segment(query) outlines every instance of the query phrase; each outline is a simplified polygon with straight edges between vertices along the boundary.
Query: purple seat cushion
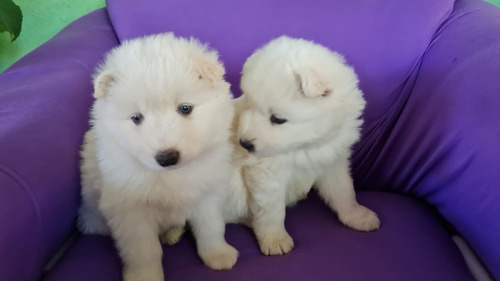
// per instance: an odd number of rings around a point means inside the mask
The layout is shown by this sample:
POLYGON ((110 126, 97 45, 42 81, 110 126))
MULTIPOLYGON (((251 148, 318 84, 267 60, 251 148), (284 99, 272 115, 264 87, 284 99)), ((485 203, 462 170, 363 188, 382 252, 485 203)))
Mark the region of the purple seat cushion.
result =
MULTIPOLYGON (((381 218, 382 226, 379 231, 370 233, 357 232, 341 225, 334 214, 328 209, 315 193, 311 194, 309 199, 288 210, 286 225, 288 230, 295 241, 295 248, 290 254, 279 257, 267 257, 261 255, 252 232, 248 228, 238 225, 229 225, 226 232, 226 239, 240 251, 240 258, 233 270, 225 272, 214 272, 205 267, 197 256, 193 239, 189 236, 182 239, 180 243, 174 246, 165 246, 163 261, 166 280, 198 281, 203 280, 249 280, 375 280, 388 281, 397 280, 414 281, 473 280, 459 252, 450 238, 437 219, 435 213, 422 203, 401 195, 377 192, 359 192, 358 197, 360 202, 375 210, 381 218)), ((43 281, 54 281, 121 280, 121 263, 110 238, 102 236, 82 236, 47 277, 43 281)))

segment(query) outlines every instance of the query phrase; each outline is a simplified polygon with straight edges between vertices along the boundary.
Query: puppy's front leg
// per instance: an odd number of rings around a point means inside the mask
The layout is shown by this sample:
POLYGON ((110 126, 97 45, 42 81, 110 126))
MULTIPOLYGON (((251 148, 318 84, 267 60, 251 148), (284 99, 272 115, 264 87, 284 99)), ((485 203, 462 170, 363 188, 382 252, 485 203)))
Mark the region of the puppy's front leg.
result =
POLYGON ((319 178, 316 185, 320 195, 330 207, 334 211, 336 212, 341 222, 345 225, 353 229, 360 231, 370 231, 377 230, 380 226, 380 222, 377 216, 374 212, 358 203, 355 197, 355 193, 352 180, 349 169, 349 163, 347 159, 342 159, 327 168, 323 174, 319 178))
POLYGON ((111 231, 120 255, 124 264, 123 277, 125 281, 163 281, 164 277, 162 265, 162 250, 158 235, 158 229, 153 217, 140 210, 129 210, 124 212, 120 212, 118 215, 108 216, 111 231))
POLYGON ((214 270, 230 270, 235 264, 238 257, 238 251, 226 242, 224 237, 225 229, 225 223, 222 210, 223 206, 220 197, 213 195, 203 198, 191 215, 189 220, 197 245, 198 253, 206 266, 214 270))
POLYGON ((186 228, 183 224, 183 226, 174 226, 172 227, 160 234, 160 241, 169 245, 174 245, 179 242, 182 237, 182 235, 186 232, 186 228))
POLYGON ((286 254, 292 250, 294 246, 293 240, 287 232, 284 225, 286 209, 286 181, 287 175, 283 175, 278 169, 275 173, 272 168, 267 165, 257 166, 246 167, 244 174, 245 180, 250 192, 250 208, 252 219, 252 227, 259 243, 262 254, 267 255, 281 255, 286 254))

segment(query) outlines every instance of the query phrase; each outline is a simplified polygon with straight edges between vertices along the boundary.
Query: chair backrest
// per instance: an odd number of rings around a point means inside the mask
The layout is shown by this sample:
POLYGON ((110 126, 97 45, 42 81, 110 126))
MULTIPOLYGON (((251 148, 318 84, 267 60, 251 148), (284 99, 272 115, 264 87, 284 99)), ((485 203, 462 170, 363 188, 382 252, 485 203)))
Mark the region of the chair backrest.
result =
MULTIPOLYGON (((411 89, 420 60, 431 42, 436 31, 453 10, 453 0, 436 1, 432 0, 409 1, 395 0, 376 1, 368 0, 335 1, 327 0, 315 0, 311 1, 291 0, 270 1, 266 0, 246 1, 222 0, 205 1, 201 0, 141 0, 107 0, 108 11, 118 37, 121 41, 151 34, 165 32, 173 32, 177 35, 197 38, 219 51, 227 70, 227 79, 232 85, 232 91, 237 96, 241 94, 239 84, 242 67, 247 57, 255 50, 272 39, 281 35, 304 38, 315 41, 344 55, 359 75, 361 88, 364 92, 367 104, 364 116, 363 139, 356 145, 353 162, 353 170, 357 188, 365 188, 359 184, 364 182, 365 176, 375 160, 379 148, 377 144, 385 142, 387 132, 400 111, 411 89)), ((382 190, 387 187, 375 187, 382 190)))

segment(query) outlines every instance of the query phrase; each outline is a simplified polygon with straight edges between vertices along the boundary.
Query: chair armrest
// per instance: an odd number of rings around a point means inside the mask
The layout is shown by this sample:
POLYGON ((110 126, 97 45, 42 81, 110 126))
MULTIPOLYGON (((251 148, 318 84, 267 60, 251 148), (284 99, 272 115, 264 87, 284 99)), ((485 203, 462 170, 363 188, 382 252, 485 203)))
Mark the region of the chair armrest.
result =
POLYGON ((38 280, 45 264, 74 227, 75 218, 79 204, 79 151, 84 133, 88 127, 89 110, 92 100, 92 91, 91 74, 104 53, 119 43, 110 23, 105 9, 101 9, 83 17, 70 25, 48 42, 23 58, 0 76, 0 280, 38 280))
POLYGON ((500 279, 500 130, 500 9, 483 1, 469 0, 456 0, 453 12, 447 21, 439 28, 423 58, 412 90, 379 158, 381 164, 372 172, 379 178, 367 181, 380 186, 401 186, 409 193, 425 200, 437 208, 440 212, 470 244, 480 258, 496 279, 500 279))

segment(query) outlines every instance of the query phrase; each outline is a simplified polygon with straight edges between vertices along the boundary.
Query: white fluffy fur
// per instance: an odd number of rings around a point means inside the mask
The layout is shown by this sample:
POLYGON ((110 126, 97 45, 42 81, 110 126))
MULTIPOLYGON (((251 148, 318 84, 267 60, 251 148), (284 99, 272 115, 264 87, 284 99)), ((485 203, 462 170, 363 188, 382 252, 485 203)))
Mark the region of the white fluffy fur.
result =
POLYGON ((218 54, 197 41, 177 38, 171 33, 128 41, 111 51, 97 73, 94 82, 96 99, 92 111, 92 127, 86 134, 82 154, 82 193, 83 199, 78 226, 85 233, 112 234, 124 264, 124 280, 164 280, 161 261, 162 253, 160 237, 169 243, 176 242, 163 233, 170 228, 177 230, 188 220, 195 236, 199 255, 208 267, 218 270, 230 269, 236 263, 238 252, 224 241, 224 221, 222 207, 228 193, 230 179, 232 147, 229 141, 231 124, 234 111, 228 84, 223 80, 224 68, 218 59, 218 54), (155 155, 160 151, 176 148, 180 153, 179 163, 172 167, 163 168, 155 161, 155 155), (188 116, 179 115, 177 108, 180 104, 193 104, 193 112, 188 116), (135 125, 129 117, 135 113, 143 113, 144 119, 140 125, 135 125))
MULTIPOLYGON (((354 229, 362 231, 370 231, 378 229, 380 224, 378 217, 374 212, 357 203, 350 173, 349 161, 352 145, 359 139, 362 122, 360 116, 366 104, 358 87, 358 79, 353 69, 346 64, 342 56, 312 42, 285 37, 281 37, 272 41, 248 58, 244 66, 241 87, 244 94, 236 103, 237 138, 251 142, 255 147, 255 151, 249 154, 240 147, 236 152, 250 196, 249 203, 252 218, 251 223, 263 254, 268 255, 278 255, 287 253, 294 247, 293 241, 284 228, 285 207, 305 197, 313 185, 331 209, 337 213, 341 222, 354 229), (287 119, 286 123, 280 125, 271 123, 270 118, 273 113, 277 117, 287 119)), ((234 190, 244 190, 239 187, 234 190)))

